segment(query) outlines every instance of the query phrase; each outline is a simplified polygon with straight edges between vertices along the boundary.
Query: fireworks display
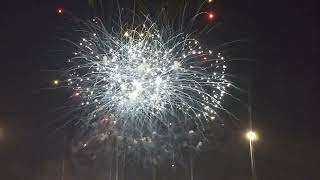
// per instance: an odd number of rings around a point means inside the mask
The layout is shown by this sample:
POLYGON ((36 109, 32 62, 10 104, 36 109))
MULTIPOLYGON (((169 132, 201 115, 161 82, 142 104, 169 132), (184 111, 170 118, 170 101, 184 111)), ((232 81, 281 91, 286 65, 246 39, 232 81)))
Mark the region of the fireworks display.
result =
POLYGON ((121 134, 125 136, 140 136, 146 133, 162 133, 164 128, 167 132, 173 125, 191 123, 200 129, 204 129, 208 121, 212 121, 217 117, 216 109, 221 107, 221 101, 226 91, 226 87, 231 85, 225 78, 226 60, 219 54, 213 55, 211 51, 201 46, 198 41, 182 33, 173 33, 168 29, 159 30, 156 24, 146 22, 140 26, 130 29, 123 28, 119 33, 109 33, 105 29, 94 26, 94 30, 79 42, 78 51, 74 53, 75 57, 68 61, 74 65, 68 71, 70 77, 67 81, 74 91, 74 96, 80 96, 82 101, 80 105, 88 114, 87 121, 92 122, 100 120, 113 125, 119 124, 121 128, 121 134), (109 121, 112 115, 114 121, 109 121))
POLYGON ((143 21, 131 23, 121 21, 119 26, 110 30, 104 27, 102 22, 96 18, 86 24, 86 29, 81 30, 81 37, 77 42, 73 42, 75 49, 73 57, 68 60, 69 68, 65 70, 66 80, 54 82, 55 85, 71 87, 73 94, 71 98, 75 101, 77 113, 73 114, 81 125, 80 140, 75 151, 82 149, 92 149, 88 152, 95 154, 101 150, 96 147, 103 142, 106 151, 128 154, 134 154, 135 158, 155 164, 167 158, 171 162, 179 156, 177 152, 187 148, 199 151, 207 139, 206 132, 212 124, 220 124, 219 110, 224 110, 222 104, 223 98, 227 93, 228 86, 232 86, 231 82, 226 78, 226 73, 228 62, 221 53, 210 50, 195 38, 194 34, 178 30, 164 22, 154 22, 144 15, 143 21), (118 145, 114 146, 115 141, 118 145))

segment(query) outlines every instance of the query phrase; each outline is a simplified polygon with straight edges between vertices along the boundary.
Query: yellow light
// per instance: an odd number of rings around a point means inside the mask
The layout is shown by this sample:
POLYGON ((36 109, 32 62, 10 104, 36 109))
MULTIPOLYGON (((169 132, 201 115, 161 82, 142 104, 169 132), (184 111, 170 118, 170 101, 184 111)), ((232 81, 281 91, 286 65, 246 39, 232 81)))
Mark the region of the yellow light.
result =
POLYGON ((213 2, 213 0, 208 0, 209 3, 213 2))
POLYGON ((257 132, 252 131, 248 131, 246 134, 247 139, 251 141, 256 141, 258 138, 257 134, 255 133, 257 132))
POLYGON ((54 80, 53 83, 54 85, 58 85, 59 83, 59 81, 58 80, 54 80))

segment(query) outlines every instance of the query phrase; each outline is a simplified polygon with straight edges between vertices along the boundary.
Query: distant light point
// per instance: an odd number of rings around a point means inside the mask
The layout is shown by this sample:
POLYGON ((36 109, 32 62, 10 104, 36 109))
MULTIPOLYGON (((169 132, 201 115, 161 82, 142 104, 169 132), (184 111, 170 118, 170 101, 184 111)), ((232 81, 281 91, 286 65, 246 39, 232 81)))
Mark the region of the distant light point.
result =
POLYGON ((208 13, 208 17, 210 20, 214 20, 215 18, 215 14, 213 12, 209 12, 211 13, 208 13))
POLYGON ((54 80, 53 83, 54 85, 58 85, 59 83, 59 81, 58 80, 54 80))
POLYGON ((57 11, 58 15, 62 15, 64 12, 63 8, 58 8, 57 11))

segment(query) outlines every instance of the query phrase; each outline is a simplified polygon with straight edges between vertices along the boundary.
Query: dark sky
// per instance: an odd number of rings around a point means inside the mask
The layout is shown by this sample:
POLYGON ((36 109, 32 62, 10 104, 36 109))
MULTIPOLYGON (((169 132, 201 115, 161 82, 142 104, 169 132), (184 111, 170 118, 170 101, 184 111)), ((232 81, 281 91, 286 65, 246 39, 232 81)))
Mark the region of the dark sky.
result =
MULTIPOLYGON (((252 81, 253 118, 262 139, 256 144, 257 171, 259 179, 278 180, 288 179, 293 180, 303 179, 310 180, 320 179, 319 171, 320 151, 318 106, 320 89, 318 68, 320 53, 320 15, 316 1, 281 0, 277 1, 247 0, 218 0, 215 8, 218 13, 219 26, 208 35, 211 39, 215 38, 220 43, 233 40, 244 39, 248 43, 238 44, 230 47, 231 49, 240 48, 246 51, 240 55, 254 60, 254 62, 245 62, 233 66, 239 66, 238 71, 249 76, 252 81)), ((60 39, 67 32, 71 32, 66 18, 55 15, 56 8, 60 6, 67 8, 77 16, 84 18, 88 16, 88 8, 85 0, 59 0, 55 1, 43 0, 34 0, 24 1, 17 1, 1 2, 1 26, 0 91, 0 126, 4 131, 4 138, 0 139, 0 179, 8 180, 15 179, 36 179, 44 174, 44 167, 52 167, 61 158, 63 130, 54 133, 58 125, 52 122, 59 118, 56 109, 62 105, 66 96, 65 91, 53 91, 41 88, 49 87, 55 74, 44 70, 57 68, 62 65, 66 55, 63 44, 60 39)), ((198 163, 199 179, 248 179, 249 173, 249 158, 247 145, 241 134, 244 130, 247 122, 245 110, 239 110, 239 121, 235 127, 223 151, 207 153, 200 157, 198 163)))

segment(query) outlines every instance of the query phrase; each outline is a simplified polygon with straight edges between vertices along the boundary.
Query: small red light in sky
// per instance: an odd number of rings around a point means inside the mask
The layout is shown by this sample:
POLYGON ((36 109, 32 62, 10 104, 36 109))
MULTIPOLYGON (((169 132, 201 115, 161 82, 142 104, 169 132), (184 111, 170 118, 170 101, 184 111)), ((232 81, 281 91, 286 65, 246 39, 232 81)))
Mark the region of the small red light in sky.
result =
POLYGON ((208 14, 208 18, 212 20, 216 19, 215 18, 215 14, 213 12, 209 12, 208 14))
POLYGON ((57 11, 58 14, 61 15, 64 13, 64 12, 63 8, 58 8, 57 11))

